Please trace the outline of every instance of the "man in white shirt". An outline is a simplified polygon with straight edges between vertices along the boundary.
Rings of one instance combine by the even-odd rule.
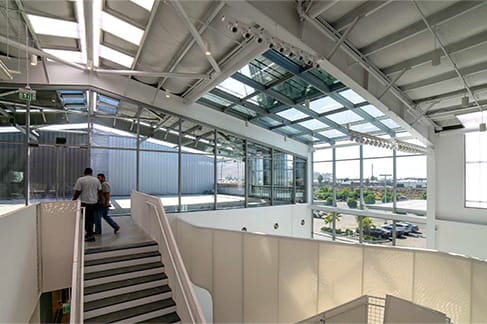
[[[97,178],[93,176],[93,170],[90,168],[86,168],[84,171],[84,176],[77,179],[73,189],[74,189],[73,200],[80,198],[82,208],[85,207],[85,230],[86,232],[85,241],[95,241],[93,229],[95,213],[97,209],[97,204],[99,200],[101,193],[101,184]]]

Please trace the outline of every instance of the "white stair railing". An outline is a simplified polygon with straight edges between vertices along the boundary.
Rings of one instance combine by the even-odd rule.
[[[83,270],[84,266],[84,230],[85,208],[79,208],[79,201],[78,204],[78,211],[76,216],[75,235],[73,254],[73,266],[70,302],[70,323],[74,324],[83,323],[83,303],[84,287],[83,283],[84,279],[84,274]]]
[[[159,198],[137,192],[133,192],[132,196],[132,216],[135,222],[139,224],[159,245],[159,250],[161,253],[166,273],[169,279],[169,283],[173,291],[179,315],[183,322],[200,323],[207,323],[194,291],[193,286],[186,269],[169,222],[164,210],[162,203]],[[137,195],[137,202],[134,201],[134,195]]]

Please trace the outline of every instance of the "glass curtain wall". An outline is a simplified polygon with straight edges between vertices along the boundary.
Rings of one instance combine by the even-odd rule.
[[[293,203],[295,194],[294,185],[294,180],[293,176],[294,166],[293,156],[284,152],[274,151],[273,160],[273,170],[272,172],[274,181],[273,182],[273,203],[277,205],[280,204],[289,204]]]
[[[245,159],[246,154],[245,149],[246,144],[244,139],[219,131],[217,131],[217,155],[216,159],[217,163],[217,209],[237,208],[241,208],[245,207],[245,170],[246,166]]]
[[[237,208],[306,202],[306,159],[253,142],[233,134],[130,102],[85,90],[47,90],[43,95],[39,95],[35,110],[31,110],[29,145],[27,145],[24,124],[26,110],[17,109],[16,97],[12,96],[12,107],[5,110],[12,115],[11,122],[20,122],[0,127],[0,148],[2,153],[0,159],[0,198],[2,204],[15,203],[21,206],[27,201],[70,199],[74,183],[86,167],[91,167],[95,174],[104,173],[112,188],[112,213],[124,214],[130,212],[130,195],[133,189],[161,197],[167,212]],[[43,108],[50,102],[51,108]]]
[[[253,207],[269,205],[271,204],[272,194],[272,149],[258,144],[250,143],[248,145],[248,153],[247,158],[249,171],[248,172],[248,207]]]
[[[0,155],[0,198],[3,204],[12,206],[3,207],[8,210],[16,206],[22,206],[25,202],[25,183],[26,179],[25,168],[25,158],[26,154],[24,140],[24,134],[14,127],[7,126],[3,127],[0,127],[0,152],[3,152]]]
[[[353,209],[366,209],[391,213],[391,212],[424,216],[426,211],[426,156],[422,154],[415,154],[367,145],[359,145],[340,141],[340,146],[335,147],[335,156],[331,146],[323,147],[316,150],[314,154],[313,173],[313,203],[332,206],[336,196],[336,208],[351,209],[350,214],[345,213],[337,214],[334,226],[332,219],[332,214],[321,211],[314,211],[315,222],[314,233],[320,235],[325,235],[335,232],[337,239],[350,240],[358,240],[359,221],[363,223],[364,239],[378,243],[415,247],[426,247],[423,225],[414,224],[414,232],[406,230],[407,234],[399,233],[400,227],[405,225],[398,225],[398,240],[392,243],[387,233],[391,233],[392,220],[366,217],[360,218],[354,216]],[[323,220],[317,221],[318,217]]]

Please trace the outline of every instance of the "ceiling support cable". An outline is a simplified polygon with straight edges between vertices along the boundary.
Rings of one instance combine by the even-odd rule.
[[[38,39],[36,34],[34,33],[32,25],[31,25],[29,20],[25,13],[25,10],[20,0],[15,0],[17,6],[21,15],[25,25],[27,26],[28,31],[32,38],[34,42],[34,45],[36,49],[41,50],[40,43]],[[46,79],[47,83],[50,83],[49,78],[47,67],[45,60],[42,60],[42,62]],[[26,37],[28,36],[27,34]]]

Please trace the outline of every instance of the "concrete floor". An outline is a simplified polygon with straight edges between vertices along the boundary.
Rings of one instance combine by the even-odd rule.
[[[130,243],[136,243],[148,241],[152,239],[136,224],[135,224],[130,216],[111,217],[120,227],[118,234],[114,234],[113,229],[102,219],[102,235],[95,235],[96,241],[92,242],[85,242],[85,248],[89,248],[122,245]]]

